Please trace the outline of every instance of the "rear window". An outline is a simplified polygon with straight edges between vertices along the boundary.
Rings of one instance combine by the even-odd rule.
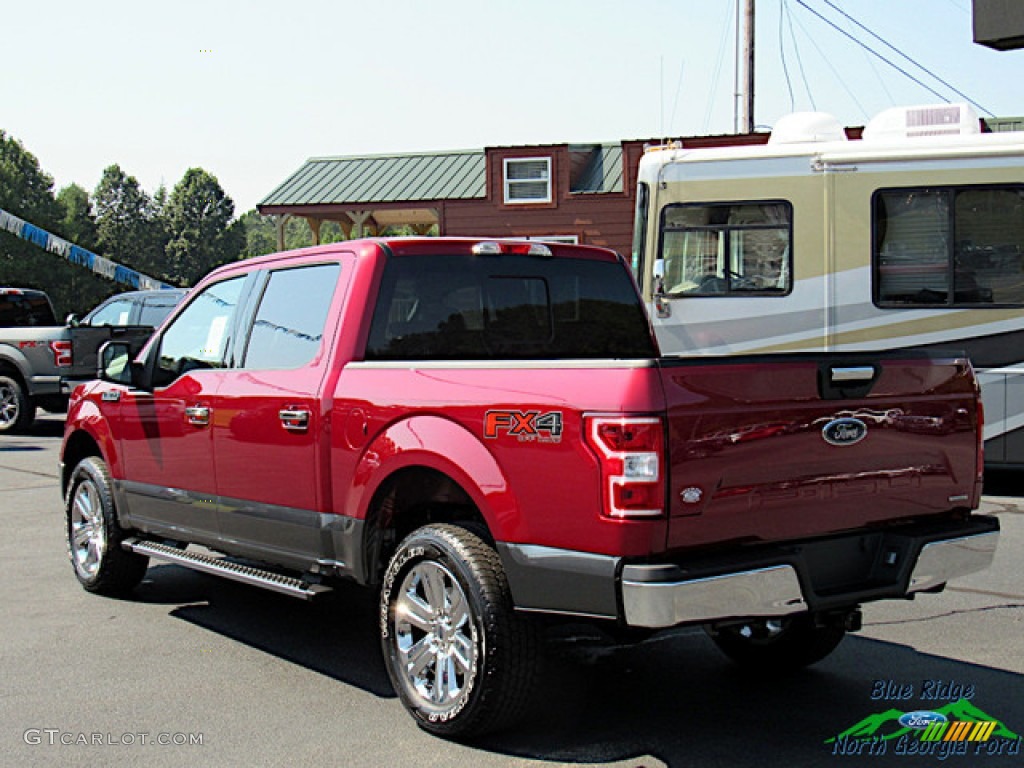
[[[0,327],[53,326],[57,324],[52,308],[46,295],[38,292],[26,292],[10,293],[0,290]]]
[[[628,274],[620,263],[570,258],[550,259],[520,255],[485,256],[392,257],[386,267],[366,353],[366,360],[556,359],[649,358],[656,355],[644,311]]]

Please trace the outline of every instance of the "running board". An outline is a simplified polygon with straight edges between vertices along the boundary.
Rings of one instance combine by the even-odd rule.
[[[306,600],[311,600],[320,594],[332,591],[330,586],[313,583],[224,559],[179,549],[154,542],[131,538],[124,541],[121,545],[127,550],[156,559],[172,563],[198,571],[226,578]]]

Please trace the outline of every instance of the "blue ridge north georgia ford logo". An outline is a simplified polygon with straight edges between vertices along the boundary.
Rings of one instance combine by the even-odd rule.
[[[824,440],[831,445],[838,446],[848,446],[858,443],[867,436],[867,425],[859,419],[848,417],[834,419],[823,427],[822,434]]]

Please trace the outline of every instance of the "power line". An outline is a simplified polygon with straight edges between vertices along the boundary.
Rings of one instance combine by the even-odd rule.
[[[719,80],[723,65],[724,54],[727,49],[726,43],[731,22],[733,18],[731,11],[726,18],[721,41],[719,47],[719,54],[713,76],[712,85],[709,94],[707,107],[703,129],[703,134],[708,132],[712,116],[712,112],[714,107],[714,94],[717,92]]]
[[[870,114],[861,103],[853,89],[849,86],[843,76],[832,63],[831,59],[818,45],[813,35],[808,32],[798,17],[796,17],[795,22],[806,36],[825,64],[830,69],[837,80],[860,111],[865,120],[869,118]]]
[[[803,0],[795,0],[798,4],[840,33],[914,82],[938,98],[948,102],[947,97],[937,91],[907,71],[828,19],[811,7]],[[958,90],[949,85],[909,58],[905,57],[915,65],[948,87],[971,104],[992,117],[994,114]],[[823,0],[831,7],[836,8],[827,0]],[[849,19],[860,26],[855,20]]]
[[[965,94],[949,83],[904,53],[867,27],[852,17],[829,0],[821,0],[827,5],[858,27],[866,32],[906,60],[963,98],[981,109],[991,115],[992,113],[974,102]]]
[[[782,0],[782,4],[779,13],[779,24],[778,33],[781,62],[789,95],[790,105],[790,112],[793,112],[795,108],[794,94],[789,72],[786,59],[784,39],[784,15],[786,7],[786,1]]]
[[[799,45],[793,29],[793,17],[787,0],[783,0],[783,9],[787,22],[790,38],[792,42],[804,88],[813,109],[817,111],[817,106],[809,83],[803,63]]]

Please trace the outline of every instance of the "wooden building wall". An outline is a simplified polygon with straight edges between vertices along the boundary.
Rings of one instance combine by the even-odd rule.
[[[636,169],[643,151],[642,142],[625,142],[622,192],[596,193],[570,193],[570,156],[568,145],[537,146],[487,149],[487,198],[480,200],[446,201],[443,208],[442,233],[453,236],[476,235],[500,237],[575,236],[580,243],[607,247],[627,256],[631,248]],[[551,157],[552,201],[548,203],[526,204],[505,204],[504,199],[504,159],[526,157]]]

